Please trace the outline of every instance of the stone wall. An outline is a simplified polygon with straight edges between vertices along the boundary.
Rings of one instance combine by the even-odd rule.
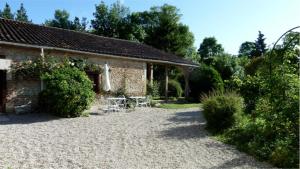
[[[146,63],[144,62],[121,59],[113,58],[107,56],[91,55],[81,55],[74,53],[69,53],[51,50],[44,50],[45,56],[53,56],[61,58],[67,57],[78,58],[82,58],[87,60],[88,62],[98,64],[102,66],[106,63],[110,66],[110,78],[111,82],[112,92],[114,92],[124,87],[127,94],[136,96],[139,95],[146,95]],[[25,105],[31,102],[32,108],[36,106],[38,94],[41,90],[41,84],[40,80],[36,79],[16,79],[8,70],[7,77],[7,87],[6,110],[8,112],[16,112],[16,106]],[[22,61],[35,59],[40,56],[40,49],[35,49],[0,45],[0,54],[5,56],[6,59],[11,59],[13,63]]]

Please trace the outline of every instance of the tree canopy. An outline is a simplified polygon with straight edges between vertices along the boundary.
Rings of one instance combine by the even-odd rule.
[[[10,6],[6,3],[4,9],[1,11],[0,9],[0,17],[7,19],[14,19],[14,15],[11,11],[11,10]]]
[[[122,33],[125,33],[124,29],[126,29],[127,21],[128,23],[127,18],[130,13],[129,8],[122,5],[120,1],[118,1],[114,3],[109,7],[102,1],[100,4],[95,6],[96,10],[93,14],[95,18],[91,21],[91,25],[93,29],[92,32],[98,35],[110,37],[120,38],[123,37]]]
[[[240,58],[242,56],[247,56],[248,58],[252,58],[256,49],[256,44],[253,42],[245,41],[247,42],[242,43],[239,49],[239,54]]]
[[[207,59],[221,54],[225,51],[224,50],[221,44],[218,44],[216,38],[214,37],[208,37],[204,38],[198,50],[198,52],[200,55],[201,59]]]
[[[141,18],[143,22],[145,30],[147,34],[145,39],[145,43],[168,52],[174,53],[180,56],[185,56],[188,50],[192,46],[194,42],[194,38],[193,34],[189,31],[189,27],[185,25],[180,22],[181,16],[178,9],[174,6],[168,5],[166,4],[160,7],[153,7],[148,11],[141,13]]]
[[[75,17],[74,21],[69,20],[70,15],[69,14],[66,10],[55,10],[54,19],[48,20],[46,20],[45,25],[48,26],[60,28],[73,30],[80,31],[84,31],[86,30],[87,22],[86,18],[82,18],[81,22],[80,19],[77,17]]]
[[[266,53],[267,49],[266,48],[265,39],[267,38],[264,38],[264,34],[261,33],[261,31],[259,31],[258,37],[256,41],[255,42],[255,47],[256,49],[254,53],[254,57],[258,57],[261,56]]]
[[[16,17],[15,20],[25,22],[32,22],[30,21],[29,21],[26,9],[24,7],[22,2],[18,11],[17,9]]]
[[[93,28],[92,32],[99,35],[124,39],[138,41],[152,46],[163,50],[167,52],[171,52],[181,56],[185,56],[189,48],[191,48],[194,42],[194,36],[189,30],[188,26],[184,25],[180,22],[181,14],[179,14],[179,10],[174,6],[168,5],[166,4],[160,7],[152,7],[149,11],[137,12],[130,13],[129,8],[121,4],[120,1],[118,1],[109,7],[103,2],[96,6],[96,10],[94,13],[94,18],[91,22]]]

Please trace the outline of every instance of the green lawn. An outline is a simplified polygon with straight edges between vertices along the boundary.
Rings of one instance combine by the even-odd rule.
[[[200,107],[200,103],[190,103],[186,104],[174,103],[163,103],[165,104],[161,104],[159,107],[159,108],[172,109],[176,109],[191,108],[198,107],[198,108]]]

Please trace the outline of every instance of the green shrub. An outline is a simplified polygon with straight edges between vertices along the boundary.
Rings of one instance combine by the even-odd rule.
[[[243,106],[243,99],[235,93],[233,92],[225,92],[227,93],[219,92],[214,92],[210,94],[202,96],[203,112],[205,117],[207,121],[207,128],[212,130],[214,132],[222,132],[223,130],[228,128],[232,126],[239,117],[241,114]]]
[[[244,98],[245,102],[245,113],[250,114],[252,113],[255,108],[256,103],[259,98],[261,95],[261,86],[259,77],[247,75],[243,81],[240,86],[239,91],[242,97]]]
[[[80,71],[78,68],[66,66],[67,67],[57,68],[51,72],[43,74],[41,78],[46,86],[46,89],[40,93],[39,102],[40,110],[57,115],[63,117],[76,117],[81,116],[83,111],[87,109],[93,100],[95,94],[92,89],[92,83],[84,72]]]
[[[280,90],[274,90],[270,93],[266,94],[258,99],[254,111],[256,116],[244,115],[242,119],[238,121],[237,125],[224,132],[225,137],[228,143],[236,145],[240,149],[249,153],[262,160],[268,161],[278,167],[293,168],[299,168],[299,97],[297,87],[299,81],[296,76],[289,76],[289,79],[283,77],[284,81],[287,81],[285,85],[288,89],[286,93],[279,92]],[[284,93],[284,98],[279,96]],[[282,85],[278,82],[277,84]]]
[[[151,95],[153,97],[159,97],[160,95],[160,83],[157,81],[153,81],[153,85],[151,87],[150,83],[151,82],[147,83],[147,95]]]
[[[259,68],[263,63],[264,62],[264,58],[262,57],[255,57],[257,58],[253,58],[249,63],[245,65],[245,73],[249,75],[254,75]]]
[[[212,67],[208,66],[204,64],[201,64],[199,68],[197,68],[191,73],[189,81],[190,87],[191,92],[190,95],[194,100],[199,101],[200,95],[203,93],[207,93],[213,90],[218,90],[222,91],[224,89],[224,85],[221,77],[219,73]]]
[[[217,70],[223,80],[228,80],[234,73],[238,71],[238,67],[237,62],[238,59],[235,57],[231,55],[227,54],[223,54],[219,56],[213,58],[213,61],[211,65]]]
[[[175,80],[169,80],[168,85],[169,92],[169,96],[177,97],[181,97],[183,92],[183,90],[179,82]]]

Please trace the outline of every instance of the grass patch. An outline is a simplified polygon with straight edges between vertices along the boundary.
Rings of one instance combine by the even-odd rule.
[[[170,109],[180,109],[189,108],[193,108],[197,107],[199,108],[201,104],[199,103],[189,103],[185,104],[173,103],[163,103],[165,104],[161,104],[159,107],[159,108]]]

